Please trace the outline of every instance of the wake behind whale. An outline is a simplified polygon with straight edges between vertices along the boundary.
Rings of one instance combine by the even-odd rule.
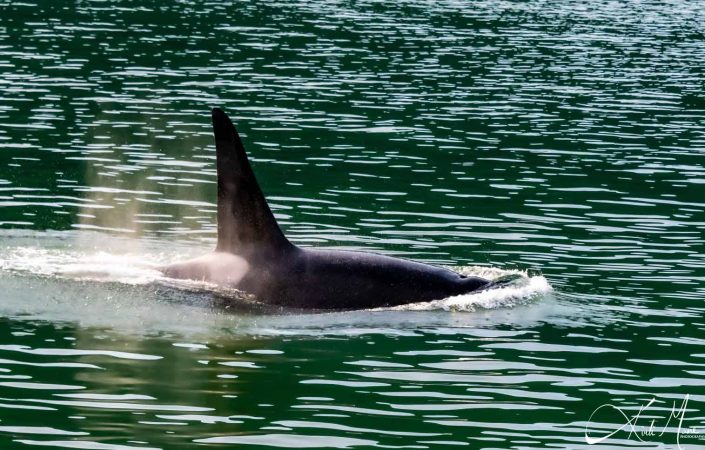
[[[207,341],[217,336],[267,336],[271,335],[302,336],[347,336],[365,334],[414,335],[425,329],[438,334],[451,325],[454,334],[458,328],[492,327],[510,323],[520,327],[546,320],[574,321],[576,306],[552,295],[550,286],[544,277],[519,271],[477,266],[454,266],[449,269],[471,276],[478,276],[492,280],[509,276],[515,279],[502,287],[429,302],[351,311],[312,311],[262,305],[242,297],[241,293],[200,281],[167,279],[156,268],[169,261],[198,254],[201,249],[197,242],[145,236],[138,238],[88,231],[60,231],[0,230],[0,316],[30,321],[75,324],[95,330],[150,336],[165,333],[181,336],[193,336]],[[590,309],[587,313],[593,319],[596,311]],[[449,315],[443,311],[462,312]]]
[[[29,311],[42,317],[48,312],[57,311],[74,318],[86,315],[86,304],[90,304],[96,314],[105,316],[105,309],[114,306],[124,314],[152,315],[144,310],[148,304],[186,304],[203,309],[222,309],[223,301],[229,304],[239,304],[238,310],[257,312],[263,310],[255,305],[256,301],[239,291],[207,282],[194,280],[176,280],[165,277],[158,269],[170,260],[187,257],[198,252],[198,247],[191,243],[177,244],[157,239],[137,239],[86,231],[74,232],[0,232],[0,239],[3,243],[0,253],[0,286],[15,284],[13,280],[25,286],[30,278],[35,294],[44,291],[43,286],[58,283],[68,292],[54,298],[38,298],[29,303],[26,298],[15,305],[6,297],[3,304],[5,314],[12,315],[20,311]],[[372,308],[376,310],[432,311],[437,310],[470,311],[510,308],[542,299],[551,292],[551,287],[543,276],[520,271],[481,266],[454,266],[447,269],[469,276],[475,276],[494,281],[504,280],[502,287],[426,302],[407,304],[389,308]],[[216,306],[212,299],[212,294],[221,299]],[[183,293],[177,300],[171,298],[179,291]],[[83,292],[90,287],[91,295]],[[292,311],[286,308],[277,311]]]
[[[202,281],[242,291],[267,304],[306,309],[359,309],[397,306],[406,304],[438,300],[494,288],[502,285],[487,279],[413,261],[366,252],[306,249],[298,247],[289,241],[278,226],[255,177],[239,135],[229,118],[222,110],[216,108],[211,111],[216,148],[218,196],[217,201],[217,244],[214,252],[185,262],[168,265],[161,269],[166,277]]]

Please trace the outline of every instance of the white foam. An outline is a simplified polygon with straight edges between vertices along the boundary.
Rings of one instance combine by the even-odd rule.
[[[155,261],[149,261],[144,255],[132,254],[115,254],[103,252],[97,252],[89,253],[85,252],[31,247],[19,247],[10,250],[0,256],[0,270],[14,272],[44,276],[49,276],[72,279],[122,283],[135,285],[151,283],[163,276],[157,269],[159,263]]]

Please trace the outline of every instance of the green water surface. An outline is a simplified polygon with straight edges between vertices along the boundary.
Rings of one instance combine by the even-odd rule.
[[[705,3],[698,1],[326,1],[0,1],[0,449],[73,448],[103,450],[257,448],[705,448],[705,427],[705,168]],[[238,125],[263,189],[285,233],[298,245],[366,249],[437,264],[519,269],[547,279],[554,291],[460,310],[366,311],[313,315],[228,311],[214,294],[153,281],[130,283],[149,273],[145,265],[208,251],[215,241],[215,173],[209,109],[222,106]],[[56,275],[58,268],[74,275],[102,271],[103,281]],[[626,425],[601,444],[585,439],[603,437]]]

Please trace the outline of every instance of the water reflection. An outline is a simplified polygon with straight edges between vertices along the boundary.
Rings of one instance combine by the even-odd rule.
[[[80,436],[109,443],[104,426],[113,423],[111,435],[129,442],[139,435],[139,448],[158,442],[160,447],[188,446],[190,442],[209,444],[260,443],[272,446],[337,446],[338,441],[361,439],[387,446],[445,442],[468,443],[490,437],[513,446],[528,438],[557,445],[581,445],[588,415],[598,405],[612,401],[634,406],[647,397],[657,399],[650,413],[663,420],[670,414],[670,404],[683,398],[672,389],[700,386],[699,378],[688,375],[692,364],[658,364],[650,371],[643,371],[644,359],[625,359],[624,353],[643,337],[625,339],[593,329],[599,336],[577,336],[576,328],[549,324],[520,329],[496,326],[464,328],[415,328],[415,333],[402,336],[368,330],[357,336],[332,330],[310,336],[260,336],[244,337],[207,335],[174,345],[169,335],[134,337],[105,329],[60,327],[47,324],[4,320],[5,334],[12,329],[17,347],[3,346],[3,378],[23,376],[23,381],[0,382],[1,408],[14,410],[12,424],[3,425],[3,435],[25,443],[25,435],[40,435],[51,445],[53,435]],[[689,412],[701,409],[704,397],[694,393],[689,398]],[[677,339],[672,339],[683,359],[692,361],[694,355]],[[44,348],[31,348],[21,343],[38,342],[41,335],[52,335]],[[596,425],[604,430],[619,423]],[[41,420],[50,420],[54,427],[43,426]],[[123,353],[103,349],[123,348]],[[55,362],[51,369],[41,362]],[[569,339],[574,345],[560,344]]]

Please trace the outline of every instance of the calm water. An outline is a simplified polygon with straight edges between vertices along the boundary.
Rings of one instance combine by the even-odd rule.
[[[275,447],[298,448],[678,448],[705,448],[705,437],[685,429],[705,426],[705,238],[705,90],[705,6],[702,2],[676,1],[276,2],[36,1],[0,3],[0,449],[67,448],[107,450]],[[216,292],[159,279],[154,264],[209,251],[215,238],[215,173],[209,107],[223,106],[238,124],[265,193],[286,234],[299,245],[367,249],[485,273],[527,272],[524,285],[507,292],[397,310],[319,314],[273,314],[230,307]],[[626,427],[598,445],[587,442],[607,434]]]

